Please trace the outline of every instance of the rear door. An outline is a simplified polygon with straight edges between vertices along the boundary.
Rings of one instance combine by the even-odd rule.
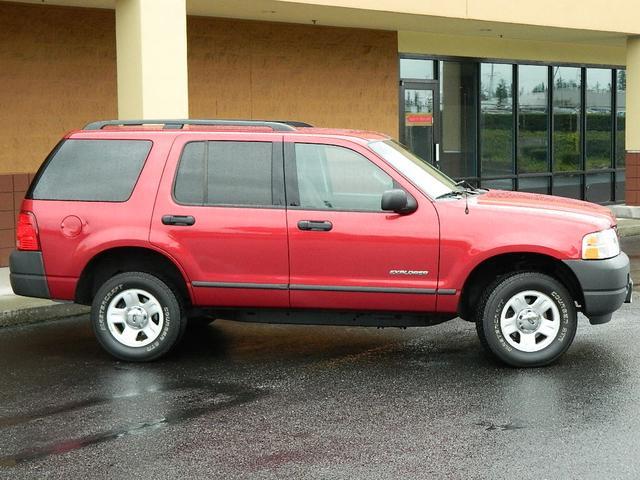
[[[292,135],[285,137],[285,157],[287,189],[291,303],[292,307],[409,311],[435,311],[438,273],[439,224],[434,206],[414,187],[363,146],[344,140],[301,140]],[[382,192],[394,188],[402,188],[417,199],[419,209],[407,216],[380,210]]]
[[[178,136],[173,146],[162,179],[153,215],[150,241],[176,259],[184,268],[192,286],[196,304],[211,306],[243,306],[288,307],[288,261],[286,219],[284,196],[281,135],[265,134],[251,134],[251,141],[247,141],[247,134],[229,133],[193,133]]]

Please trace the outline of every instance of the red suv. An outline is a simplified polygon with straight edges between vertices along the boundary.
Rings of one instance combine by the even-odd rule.
[[[556,360],[573,343],[579,310],[594,324],[605,323],[632,294],[628,257],[620,251],[614,218],[606,207],[575,200],[534,194],[478,189],[452,180],[386,136],[362,131],[320,129],[292,122],[199,120],[97,122],[66,135],[44,162],[24,199],[17,228],[17,249],[10,258],[12,288],[20,295],[73,301],[92,306],[91,319],[98,341],[112,355],[123,360],[149,361],[168,353],[178,342],[190,317],[201,316],[259,322],[401,327],[432,325],[458,317],[475,323],[482,344],[502,361],[514,366],[540,366]]]

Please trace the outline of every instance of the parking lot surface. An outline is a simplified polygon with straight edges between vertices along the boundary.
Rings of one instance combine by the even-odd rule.
[[[579,478],[638,478],[640,469],[637,445],[640,440],[640,304],[625,305],[608,325],[590,326],[582,316],[574,344],[556,365],[537,369],[511,369],[496,362],[482,351],[473,325],[458,319],[435,327],[400,329],[258,325],[218,321],[208,327],[190,328],[179,350],[168,359],[150,364],[129,364],[112,360],[96,345],[86,316],[0,331],[0,478]],[[634,276],[640,263],[640,239],[622,243],[634,261]]]

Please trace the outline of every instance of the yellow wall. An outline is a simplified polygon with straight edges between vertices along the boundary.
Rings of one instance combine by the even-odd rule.
[[[188,105],[186,11],[185,0],[116,0],[117,69],[118,73],[118,117],[124,119],[147,118],[189,118]]]
[[[398,32],[398,51],[405,53],[417,53],[482,58],[517,60],[530,60],[548,62],[619,65],[624,65],[626,61],[626,52],[624,47],[539,41],[529,41],[465,35],[442,35],[417,32]]]
[[[379,11],[392,13],[420,15],[530,25],[550,26],[597,31],[622,32],[632,34],[640,34],[640,2],[636,0],[609,0],[605,3],[601,0],[538,0],[532,1],[510,0],[369,0],[365,3],[360,0],[280,0],[280,2]]]

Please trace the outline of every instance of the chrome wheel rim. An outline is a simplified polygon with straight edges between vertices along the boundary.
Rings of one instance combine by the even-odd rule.
[[[501,312],[500,323],[501,332],[509,345],[522,352],[535,352],[540,351],[550,345],[557,336],[560,330],[560,314],[556,303],[547,295],[541,292],[533,290],[526,290],[513,295],[506,303]]]
[[[144,347],[156,340],[162,331],[164,323],[164,316],[162,308],[158,300],[148,292],[140,289],[128,289],[121,292],[112,299],[107,307],[107,323],[109,331],[116,341],[128,347]]]

